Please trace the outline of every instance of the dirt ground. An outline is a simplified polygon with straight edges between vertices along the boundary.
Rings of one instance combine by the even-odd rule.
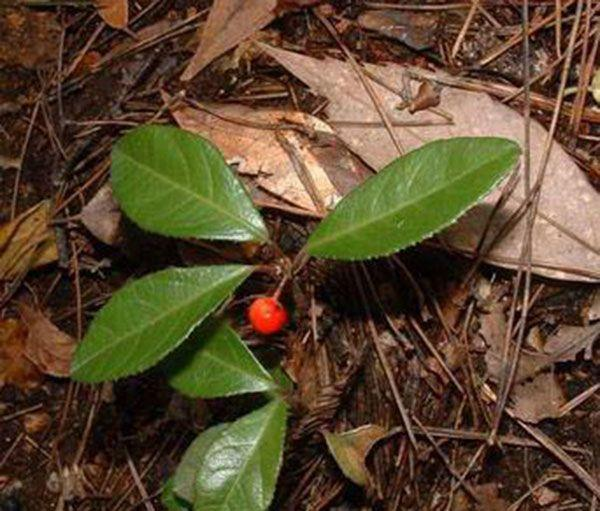
[[[387,258],[353,265],[311,260],[284,295],[293,318],[285,333],[267,341],[254,334],[244,320],[245,300],[234,300],[229,312],[242,336],[263,360],[280,361],[295,385],[290,398],[292,414],[283,467],[271,510],[470,510],[598,510],[600,482],[600,354],[594,342],[600,317],[600,292],[597,283],[533,275],[526,314],[515,290],[517,272],[465,257],[434,239]],[[23,303],[46,316],[59,331],[79,341],[94,314],[124,282],[158,268],[223,258],[270,263],[275,256],[265,249],[251,256],[225,243],[207,247],[148,235],[122,220],[118,242],[106,244],[81,223],[81,211],[109,179],[110,148],[126,129],[148,122],[176,123],[165,95],[211,104],[299,110],[327,120],[325,99],[271,57],[251,46],[226,51],[186,83],[179,79],[198,46],[212,1],[144,0],[129,3],[129,22],[124,30],[110,27],[93,4],[58,0],[0,5],[0,225],[47,199],[57,252],[48,265],[27,265],[0,282],[0,510],[161,510],[160,491],[192,439],[207,426],[236,418],[254,406],[253,398],[189,401],[170,389],[160,369],[98,386],[82,385],[31,366],[11,344],[17,336],[10,321],[32,328],[23,318]],[[550,130],[557,99],[563,93],[566,105],[558,112],[555,136],[585,179],[599,190],[600,111],[591,94],[581,93],[584,70],[598,66],[598,4],[563,0],[564,10],[557,15],[555,1],[531,1],[530,23],[539,27],[529,39],[531,76],[548,71],[532,85],[532,96],[510,98],[503,88],[517,89],[524,84],[521,1],[480,2],[481,10],[456,2],[394,2],[390,5],[361,1],[304,2],[279,1],[272,21],[253,37],[278,47],[315,57],[347,58],[318,16],[331,20],[343,46],[364,63],[412,65],[425,70],[443,69],[456,80],[457,90],[472,84],[521,115],[529,105],[534,119]],[[488,443],[500,383],[490,378],[489,346],[503,336],[512,309],[515,333],[524,321],[523,352],[538,351],[567,326],[596,332],[586,348],[544,366],[544,383],[532,374],[516,417],[503,416],[496,444]],[[368,455],[369,484],[363,489],[346,479],[327,450],[322,431],[345,431],[364,424],[378,424],[390,432]],[[269,192],[261,195],[269,227],[286,254],[295,254],[315,224],[315,215]],[[403,428],[390,378],[398,384],[401,399],[413,418],[419,449],[415,452]],[[272,289],[276,280],[264,275],[251,278],[235,296],[255,295]],[[575,22],[579,30],[567,75],[567,94],[561,86],[562,66]],[[375,18],[367,24],[361,16],[368,12],[413,14],[408,24]],[[544,389],[559,389],[560,409],[551,411]],[[484,59],[514,37],[515,43],[488,64]],[[372,171],[360,154],[351,154],[357,168]],[[245,176],[249,188],[255,185],[253,176]]]

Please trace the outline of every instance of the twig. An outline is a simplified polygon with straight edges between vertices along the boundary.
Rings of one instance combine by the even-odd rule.
[[[359,291],[360,298],[368,317],[367,322],[371,337],[373,343],[379,360],[383,368],[397,406],[408,437],[415,450],[418,451],[418,446],[411,422],[409,414],[404,404],[399,390],[395,380],[394,375],[380,342],[380,339],[371,314],[367,298],[355,265],[352,265],[352,272]]]
[[[381,118],[399,155],[401,155],[405,152],[401,142],[398,137],[391,124],[390,119],[380,99],[374,89],[371,83],[365,76],[363,71],[353,55],[340,38],[336,30],[332,24],[318,12],[318,9],[314,8],[312,11],[314,14],[325,27],[345,54],[351,66],[357,75],[371,99]]]
[[[473,0],[470,9],[458,35],[453,46],[451,53],[451,60],[454,61],[459,51],[463,41],[471,24],[476,13],[479,5],[480,0]]]
[[[571,31],[566,60],[562,72],[558,96],[555,110],[547,137],[537,178],[526,231],[522,246],[521,259],[515,285],[515,291],[509,319],[503,354],[503,368],[508,358],[511,332],[514,324],[516,309],[516,301],[518,290],[523,273],[523,264],[527,258],[527,267],[525,273],[525,280],[521,329],[520,327],[508,372],[504,371],[500,389],[500,396],[497,402],[490,438],[490,442],[494,442],[506,404],[515,376],[525,331],[525,325],[528,312],[532,262],[531,257],[532,232],[538,208],[540,196],[539,191],[545,175],[558,122],[564,92],[572,59],[575,40],[582,14],[583,0],[578,0],[575,21]],[[529,176],[529,109],[525,114],[526,125],[525,132],[526,146],[524,150],[526,188],[528,197],[530,188]],[[524,0],[524,23],[528,24],[528,0]],[[525,55],[526,59],[526,71],[528,74],[529,64],[528,55],[529,47],[527,43]],[[524,37],[524,42],[528,42],[528,37]],[[527,89],[526,98],[530,97]],[[526,75],[526,84],[529,79]],[[523,30],[528,33],[527,29]]]
[[[30,120],[20,154],[20,160],[21,164],[17,167],[15,178],[11,204],[10,219],[13,220],[16,215],[19,189],[22,171],[25,161],[25,157],[33,129],[41,104],[43,92],[38,95]]]

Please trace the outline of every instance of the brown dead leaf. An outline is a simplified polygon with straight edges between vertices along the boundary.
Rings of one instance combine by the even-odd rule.
[[[42,201],[9,223],[0,226],[0,281],[15,278],[22,275],[31,269],[56,261],[58,257],[58,252],[54,232],[48,224],[51,210],[49,201]]]
[[[551,151],[533,235],[533,271],[538,274],[559,279],[587,281],[600,281],[600,221],[600,196],[561,146],[555,143]],[[348,146],[374,168],[380,169],[397,157],[397,153],[374,105],[351,66],[345,62],[330,58],[320,60],[261,44],[261,48],[317,93],[329,99],[325,112],[338,133]],[[395,109],[400,98],[385,87],[371,80],[371,85],[381,100],[390,119],[398,123],[424,122],[431,125],[415,127],[399,126],[394,130],[408,151],[432,140],[457,136],[499,136],[513,139],[523,144],[523,118],[519,113],[496,101],[486,94],[466,91],[449,87],[443,89],[441,107],[453,117],[454,125],[440,124],[440,117],[428,110],[413,114]],[[460,251],[472,255],[479,241],[502,189],[497,189],[440,235],[446,243]],[[487,262],[509,268],[517,267],[526,221],[522,219],[487,255]],[[420,83],[421,71],[394,64],[382,65],[365,65],[366,69],[384,83],[395,85],[407,81],[414,93]],[[522,179],[505,205],[492,220],[489,235],[492,240],[525,197]],[[531,166],[534,180],[540,168],[547,132],[539,123],[531,121]],[[374,127],[372,123],[382,124]]]
[[[574,360],[579,352],[585,350],[584,357],[589,361],[592,357],[592,347],[594,343],[600,336],[600,322],[592,325],[583,327],[575,326],[561,325],[558,329],[552,336],[548,337],[544,346],[544,352],[548,354],[552,358],[554,362],[564,362]]]
[[[70,373],[70,365],[76,344],[75,340],[60,330],[40,311],[22,303],[19,308],[23,322],[28,329],[28,333],[25,344],[25,354],[43,373],[58,377],[68,377]]]
[[[200,43],[196,52],[189,63],[181,77],[182,81],[189,81],[212,61],[270,23],[276,17],[277,0],[215,0],[203,31]]]
[[[81,221],[90,232],[97,238],[105,244],[113,246],[118,245],[122,240],[122,231],[121,226],[122,214],[117,202],[114,198],[110,184],[105,184],[87,204],[82,208],[81,215]]]
[[[25,355],[25,344],[27,336],[27,329],[20,321],[13,319],[8,319],[4,320],[0,320],[0,388],[6,384],[13,384],[23,389],[28,389],[33,388],[39,385],[42,379],[42,375],[36,367]]]
[[[530,423],[537,423],[542,420],[548,418],[556,418],[560,416],[561,408],[566,402],[564,394],[554,374],[552,373],[541,373],[535,377],[532,381],[516,385],[511,392],[512,409],[516,417]]]
[[[217,145],[229,162],[237,163],[238,173],[252,176],[261,188],[286,202],[317,214],[321,202],[326,208],[332,206],[367,175],[367,170],[341,145],[336,143],[332,129],[324,122],[305,113],[285,110],[256,110],[240,105],[207,104],[205,110],[188,107],[179,108],[172,112],[179,126],[187,130],[204,136]],[[314,185],[314,191],[318,197],[314,201],[306,185]],[[274,130],[278,126],[298,126],[298,129],[288,129]],[[313,141],[301,131],[314,134]],[[327,143],[319,143],[319,138],[324,139]],[[305,170],[309,176],[302,175]],[[307,176],[310,183],[306,183]]]
[[[366,11],[358,17],[358,23],[362,28],[377,32],[387,37],[397,40],[418,51],[424,50],[432,46],[435,42],[435,33],[437,29],[439,18],[435,13],[402,11],[389,9],[391,10],[376,10]]]
[[[499,496],[499,489],[497,483],[486,483],[473,487],[473,491],[480,498],[480,503],[477,509],[481,511],[507,511],[509,508],[509,503]]]
[[[128,0],[97,0],[98,9],[98,13],[105,23],[106,22],[111,28],[122,29],[127,27],[129,19]]]
[[[498,382],[501,380],[503,374],[502,363],[502,357],[507,324],[505,316],[504,307],[499,303],[494,303],[490,305],[488,313],[480,315],[480,333],[488,346],[485,356],[488,377],[493,381]],[[520,382],[533,376],[551,364],[552,360],[549,354],[523,350],[520,355],[514,382]]]
[[[369,481],[369,477],[367,468],[365,464],[365,459],[373,445],[387,433],[386,429],[380,426],[372,424],[368,424],[346,432],[338,433],[324,432],[325,439],[330,452],[345,476],[355,483],[361,486],[366,486]]]
[[[0,18],[0,64],[0,69],[3,65],[14,66],[22,66],[29,69],[34,69],[38,66],[52,62],[57,58],[60,43],[61,27],[57,21],[55,12],[47,12],[31,9],[4,9]]]
[[[35,412],[24,415],[23,422],[24,428],[27,434],[35,434],[44,431],[49,426],[51,419],[50,415],[45,412]]]

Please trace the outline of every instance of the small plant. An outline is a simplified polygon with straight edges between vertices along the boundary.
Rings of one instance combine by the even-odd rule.
[[[76,353],[72,367],[72,377],[85,383],[112,380],[140,372],[162,361],[171,386],[192,398],[211,398],[263,392],[265,405],[229,424],[219,424],[202,432],[188,448],[177,471],[164,488],[163,501],[170,510],[266,510],[272,499],[282,458],[287,410],[284,393],[273,376],[258,361],[217,309],[254,270],[250,265],[232,264],[186,268],[169,268],[144,277],[121,288],[97,314]],[[520,152],[517,143],[502,138],[455,138],[430,143],[394,161],[351,193],[315,228],[301,254],[310,256],[346,260],[357,260],[383,256],[414,244],[444,228],[485,195],[516,165]],[[271,243],[266,225],[243,187],[214,146],[202,138],[173,127],[149,125],[134,129],[119,140],[112,153],[112,182],[114,193],[126,215],[146,230],[168,236],[243,242]],[[274,334],[287,324],[287,313],[278,300],[283,281],[274,296],[257,298],[248,309],[248,318],[257,333]],[[288,266],[285,279],[292,275]]]

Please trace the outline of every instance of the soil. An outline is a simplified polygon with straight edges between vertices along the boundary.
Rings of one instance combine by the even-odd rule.
[[[426,427],[486,432],[495,406],[483,394],[486,349],[478,330],[485,312],[476,300],[478,286],[488,285],[510,305],[515,273],[485,265],[478,268],[470,286],[461,286],[474,262],[427,243],[400,253],[401,265],[390,259],[371,261],[362,266],[311,261],[283,295],[293,319],[284,333],[267,342],[251,332],[244,319],[245,297],[273,290],[278,280],[268,275],[253,278],[240,289],[228,312],[242,336],[264,361],[281,361],[296,384],[290,398],[292,414],[284,463],[271,510],[505,509],[523,497],[522,509],[595,509],[597,498],[560,460],[507,417],[500,427],[501,438],[520,437],[527,446],[506,442],[488,448],[485,442],[442,434],[431,440],[418,429],[419,453],[414,452],[402,430],[379,442],[367,459],[371,482],[365,490],[345,479],[325,446],[322,431],[344,431],[369,422],[391,430],[402,424],[386,374],[373,347],[370,325],[385,333],[384,351],[407,408]],[[80,339],[96,310],[127,280],[166,266],[191,264],[223,254],[241,261],[249,257],[232,246],[216,244],[210,252],[200,246],[147,235],[127,223],[122,244],[110,247],[97,239],[77,220],[82,208],[108,180],[109,149],[127,128],[150,121],[174,123],[161,98],[161,90],[201,101],[239,102],[259,108],[276,107],[316,112],[324,101],[273,61],[249,51],[237,66],[231,64],[231,51],[215,61],[187,85],[178,80],[193,52],[205,13],[185,33],[168,34],[150,47],[134,48],[103,63],[102,58],[135,41],[135,32],[163,21],[176,22],[210,7],[211,1],[145,0],[129,3],[130,19],[149,9],[123,31],[104,26],[91,3],[49,2],[0,10],[0,224],[9,220],[14,196],[18,214],[47,198],[58,208],[53,218],[60,256],[56,262],[0,285],[1,318],[18,318],[19,302],[37,303],[63,332]],[[138,376],[96,386],[78,384],[66,378],[47,376],[34,389],[0,384],[0,511],[163,509],[160,491],[193,438],[210,425],[234,419],[255,407],[255,397],[220,400],[188,400],[172,391],[158,368]],[[492,32],[483,17],[477,15],[455,60],[448,56],[468,11],[443,9],[431,48],[417,51],[402,42],[362,28],[355,22],[371,2],[336,0],[321,8],[336,24],[345,45],[367,63],[393,62],[442,67],[456,75],[522,86],[522,49],[517,45],[489,68],[477,69],[473,64],[522,25],[517,2],[485,2],[487,13],[505,29]],[[535,303],[527,316],[526,331],[549,335],[562,325],[586,325],[597,286],[534,278]],[[600,484],[599,397],[595,394],[561,418],[543,420],[534,427],[560,446]],[[309,55],[340,54],[337,45],[307,8],[282,2],[281,15],[267,27],[265,36]],[[561,115],[558,135],[592,183],[599,184],[598,125],[583,121],[577,135],[567,129],[569,118]],[[590,356],[556,364],[553,369],[568,402],[600,381],[600,358],[597,347]],[[270,228],[284,252],[294,256],[315,224],[313,220],[278,209],[264,211]],[[440,353],[451,350],[447,328],[466,343],[451,370],[467,391],[459,393],[413,328],[415,322]],[[531,39],[534,70],[555,59],[555,30],[550,23]],[[477,456],[467,480],[480,499],[478,503],[461,488],[450,490],[455,481],[445,464],[462,473]],[[534,90],[553,100],[561,66]],[[532,18],[538,20],[554,11],[553,2],[533,2]],[[562,49],[566,43],[574,8],[563,14]],[[271,264],[275,256],[264,249],[251,257],[255,263]],[[357,277],[365,268],[373,285],[361,277],[368,308],[357,289]],[[548,128],[551,112],[534,110],[533,115]],[[64,77],[83,50],[91,56]],[[20,172],[6,162],[22,159]],[[391,335],[390,321],[401,336]],[[317,317],[317,330],[307,338]],[[521,101],[509,105],[521,111]],[[585,108],[595,108],[590,97]]]

